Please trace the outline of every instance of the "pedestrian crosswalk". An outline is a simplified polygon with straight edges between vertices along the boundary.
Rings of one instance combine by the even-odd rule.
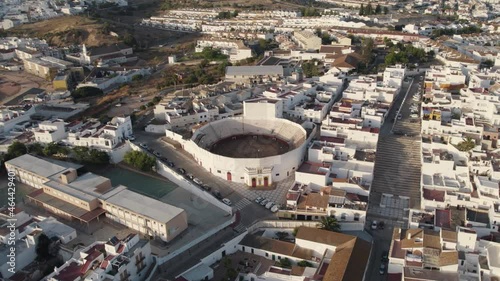
[[[244,225],[240,224],[238,224],[235,228],[234,226],[234,230],[235,230],[240,233],[244,232],[245,230],[246,232],[246,227]]]
[[[244,208],[248,205],[252,203],[251,201],[245,198],[244,198],[238,202],[234,205],[234,207],[236,210],[240,210]]]

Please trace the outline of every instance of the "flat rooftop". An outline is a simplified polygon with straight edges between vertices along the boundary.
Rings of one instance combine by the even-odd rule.
[[[126,189],[123,190],[109,197],[106,202],[113,204],[132,211],[139,214],[149,217],[160,222],[165,222],[169,221],[185,211],[180,208],[173,206]]]
[[[67,162],[57,161],[58,163],[54,161],[49,161],[45,159],[39,158],[29,154],[26,154],[10,160],[6,162],[19,168],[25,170],[43,177],[47,178],[53,175],[60,173],[68,168],[73,168],[78,169],[83,166],[76,164]]]

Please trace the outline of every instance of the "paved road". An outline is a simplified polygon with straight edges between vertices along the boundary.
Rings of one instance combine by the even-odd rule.
[[[396,99],[387,119],[382,128],[379,137],[377,148],[377,155],[374,170],[374,177],[370,192],[367,216],[367,230],[373,220],[385,222],[385,230],[369,230],[373,237],[373,252],[368,269],[370,280],[387,280],[387,274],[380,275],[379,270],[381,263],[381,257],[384,251],[388,251],[391,243],[392,232],[393,226],[404,226],[408,220],[403,219],[408,217],[407,207],[420,208],[420,178],[421,174],[420,151],[420,121],[416,122],[409,117],[413,94],[418,91],[418,86],[421,82],[419,74],[414,80],[403,84],[401,95]],[[401,120],[396,119],[399,113],[403,116]],[[392,118],[396,120],[391,122]]]

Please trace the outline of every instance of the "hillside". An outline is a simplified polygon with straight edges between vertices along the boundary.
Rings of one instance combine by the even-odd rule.
[[[119,39],[103,32],[103,24],[85,17],[79,16],[65,16],[34,23],[22,25],[8,31],[10,35],[36,37],[46,39],[49,44],[57,46],[64,46],[84,43],[88,46],[97,46],[119,42]]]

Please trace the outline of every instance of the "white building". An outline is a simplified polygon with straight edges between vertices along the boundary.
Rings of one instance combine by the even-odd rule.
[[[205,39],[197,40],[197,45],[195,48],[195,52],[202,52],[206,48],[210,48],[217,49],[221,50],[221,53],[228,56],[231,62],[235,62],[246,59],[252,57],[252,53],[251,49],[244,45],[243,41],[239,40],[231,40],[215,38],[209,38]]]
[[[31,117],[36,111],[34,106],[24,106],[22,107],[12,107],[0,109],[0,133],[6,134],[10,132],[16,125],[29,121]]]
[[[130,234],[122,240],[115,237],[110,238],[107,242],[101,241],[95,242],[90,245],[79,252],[79,257],[71,259],[61,266],[53,270],[55,271],[44,278],[49,281],[80,280],[110,280],[117,281],[126,279],[133,281],[139,281],[147,278],[147,273],[153,262],[149,240],[140,239],[138,234]]]
[[[308,30],[297,30],[299,31],[294,31],[293,36],[294,39],[299,46],[304,49],[309,50],[319,50],[321,47],[322,43],[321,38],[317,36],[312,32]]]
[[[46,143],[57,142],[67,138],[68,134],[65,130],[65,123],[60,120],[54,120],[50,121],[45,121],[39,124],[38,128],[34,128],[34,137],[37,142]]]

